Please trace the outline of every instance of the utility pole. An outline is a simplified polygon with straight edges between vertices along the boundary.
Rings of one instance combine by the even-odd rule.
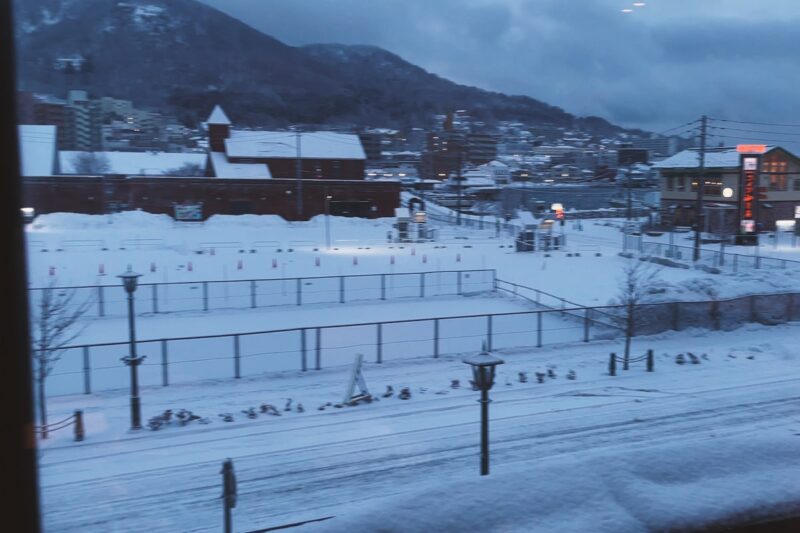
[[[631,193],[632,195],[631,186],[631,172],[629,168],[626,172],[627,199],[626,208],[626,219],[630,221],[632,218],[632,200]]]
[[[298,220],[303,220],[303,198],[302,175],[301,143],[301,132],[298,126],[295,133],[296,137],[296,167],[297,189],[296,193],[297,199],[297,212]]]
[[[697,191],[695,221],[695,241],[694,246],[693,261],[697,262],[700,258],[701,235],[703,224],[703,203],[705,180],[705,164],[708,116],[702,115],[701,120],[699,162],[699,172],[697,178]]]
[[[460,226],[461,224],[461,218],[462,183],[463,178],[462,175],[462,148],[460,145],[458,150],[457,169],[457,225]]]

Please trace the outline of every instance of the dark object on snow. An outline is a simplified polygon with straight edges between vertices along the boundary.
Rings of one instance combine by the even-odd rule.
[[[506,376],[505,381],[505,385],[507,386],[511,386],[513,385],[511,381],[508,376]]]
[[[690,359],[692,364],[700,364],[700,360],[697,356],[690,352],[687,352],[687,356],[688,355]]]
[[[324,411],[326,406],[324,405],[320,405],[317,410]]]
[[[460,388],[460,380],[456,379],[452,380],[451,381],[451,387],[452,389],[456,389]]]
[[[232,414],[228,413],[224,413],[219,415],[222,419],[223,421],[228,422],[233,422],[234,420],[234,418]]]
[[[518,372],[518,376],[519,382],[523,383],[527,383],[528,381],[528,373],[526,372]]]
[[[261,404],[260,409],[261,413],[269,414],[277,416],[281,416],[281,414],[273,405],[269,404]]]
[[[675,359],[676,364],[682,365],[686,363],[686,361],[683,354],[681,353],[676,355],[676,361]]]
[[[298,403],[296,409],[297,412],[299,413],[303,413],[305,410],[302,404],[303,403]]]
[[[253,419],[257,418],[258,415],[254,407],[250,408],[241,412],[246,415],[248,419]]]
[[[548,369],[547,372],[547,376],[550,378],[555,378],[556,376],[555,371],[554,373],[553,369]]]
[[[149,428],[154,431],[159,429],[163,426],[168,424],[171,422],[172,412],[171,410],[165,410],[162,414],[153,417],[149,419],[148,424]]]
[[[387,385],[386,391],[383,393],[382,397],[386,398],[391,397],[394,393],[393,387],[391,385]]]
[[[290,398],[288,398],[284,408],[284,411],[291,411],[292,407],[292,399]]]
[[[334,403],[333,407],[338,408],[342,408],[343,406],[343,404],[339,403],[335,404]]]
[[[535,373],[537,380],[537,382],[540,383],[544,383],[544,382],[546,375],[546,374],[541,372],[537,372]]]
[[[201,417],[185,409],[181,409],[175,416],[181,426],[183,426],[195,420],[199,420]]]
[[[407,387],[403,387],[405,388],[402,388],[398,396],[399,399],[403,400],[407,400],[411,398],[411,392],[409,388]]]
[[[568,380],[575,380],[576,378],[576,374],[574,370],[569,370],[569,371],[566,376]]]

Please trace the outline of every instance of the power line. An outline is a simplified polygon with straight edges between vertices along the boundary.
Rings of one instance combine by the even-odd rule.
[[[700,121],[700,119],[697,119],[682,125],[671,128],[670,128],[659,133],[656,134],[660,135],[664,135],[672,131],[681,129],[690,126],[694,125]]]
[[[710,120],[716,121],[750,125],[764,126],[783,127],[800,128],[800,124],[780,124],[776,123],[754,122],[740,121],[724,119],[711,118]]]

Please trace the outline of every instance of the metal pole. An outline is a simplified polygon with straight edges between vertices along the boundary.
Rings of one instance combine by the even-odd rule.
[[[296,302],[298,306],[302,306],[302,282],[301,278],[297,278],[296,281]]]
[[[308,370],[307,365],[307,349],[306,330],[304,327],[301,331],[301,368],[304,373]]]
[[[701,118],[700,149],[700,156],[697,190],[695,221],[695,235],[693,259],[696,263],[700,258],[701,236],[703,226],[702,221],[704,217],[703,210],[703,199],[705,190],[705,160],[707,128],[708,117],[704,114]]]
[[[234,356],[235,374],[235,378],[238,379],[241,377],[240,370],[240,340],[239,335],[234,335]]]
[[[162,339],[161,344],[162,366],[162,385],[165,387],[169,385],[168,372],[168,342],[166,339]]]
[[[90,358],[89,347],[84,345],[83,350],[84,380],[84,384],[85,394],[91,394],[91,375]]]
[[[493,330],[493,326],[492,315],[487,315],[487,350],[492,351]]]
[[[256,308],[257,304],[256,297],[256,282],[257,281],[253,280],[250,282],[251,298],[251,306],[252,308]]]
[[[129,324],[130,358],[129,362],[131,377],[131,426],[133,430],[141,429],[141,415],[140,400],[138,388],[138,377],[137,368],[141,360],[137,357],[136,346],[134,300],[133,292],[128,292],[128,318]]]
[[[481,475],[489,475],[489,452],[488,441],[489,437],[488,418],[488,404],[489,406],[488,390],[482,388],[480,404],[481,402]],[[486,369],[482,367],[480,371],[485,374]],[[484,381],[486,378],[484,374]]]
[[[208,311],[209,310],[208,301],[208,282],[203,282],[203,301],[204,311]]]
[[[538,312],[537,313],[537,347],[541,347],[542,345],[542,312],[540,311]]]
[[[158,294],[157,290],[158,284],[154,284],[150,287],[152,287],[152,304],[153,312],[154,314],[158,314],[159,310],[158,309]]]
[[[382,358],[382,324],[378,322],[377,326],[376,339],[376,362],[379,364],[383,363]]]
[[[303,196],[302,173],[301,144],[301,133],[298,127],[296,134],[296,167],[297,189],[297,212],[298,220],[303,220]]]
[[[321,329],[316,327],[316,334],[315,357],[315,370],[321,370]]]
[[[105,316],[104,293],[103,286],[98,286],[98,300],[99,314],[100,318]]]
[[[326,247],[329,251],[331,247],[330,224],[329,220],[330,214],[330,207],[329,209],[330,199],[326,192],[325,205],[325,218],[326,240]]]
[[[435,319],[434,322],[434,358],[439,358],[439,319]]]
[[[345,303],[345,280],[344,276],[340,276],[339,278],[340,282],[340,303]]]

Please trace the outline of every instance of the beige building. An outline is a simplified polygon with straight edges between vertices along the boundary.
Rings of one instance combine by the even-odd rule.
[[[800,158],[787,150],[776,146],[768,146],[763,154],[756,155],[739,153],[735,147],[708,149],[706,153],[705,166],[704,209],[705,213],[704,230],[710,233],[737,233],[743,219],[752,219],[760,230],[774,230],[778,221],[785,221],[782,227],[794,221],[796,209],[800,209]],[[654,165],[660,176],[662,219],[669,224],[692,226],[695,222],[700,157],[697,149],[685,150]],[[743,167],[743,160],[747,157],[755,157],[757,165],[752,172],[752,194],[748,194],[747,173]]]

